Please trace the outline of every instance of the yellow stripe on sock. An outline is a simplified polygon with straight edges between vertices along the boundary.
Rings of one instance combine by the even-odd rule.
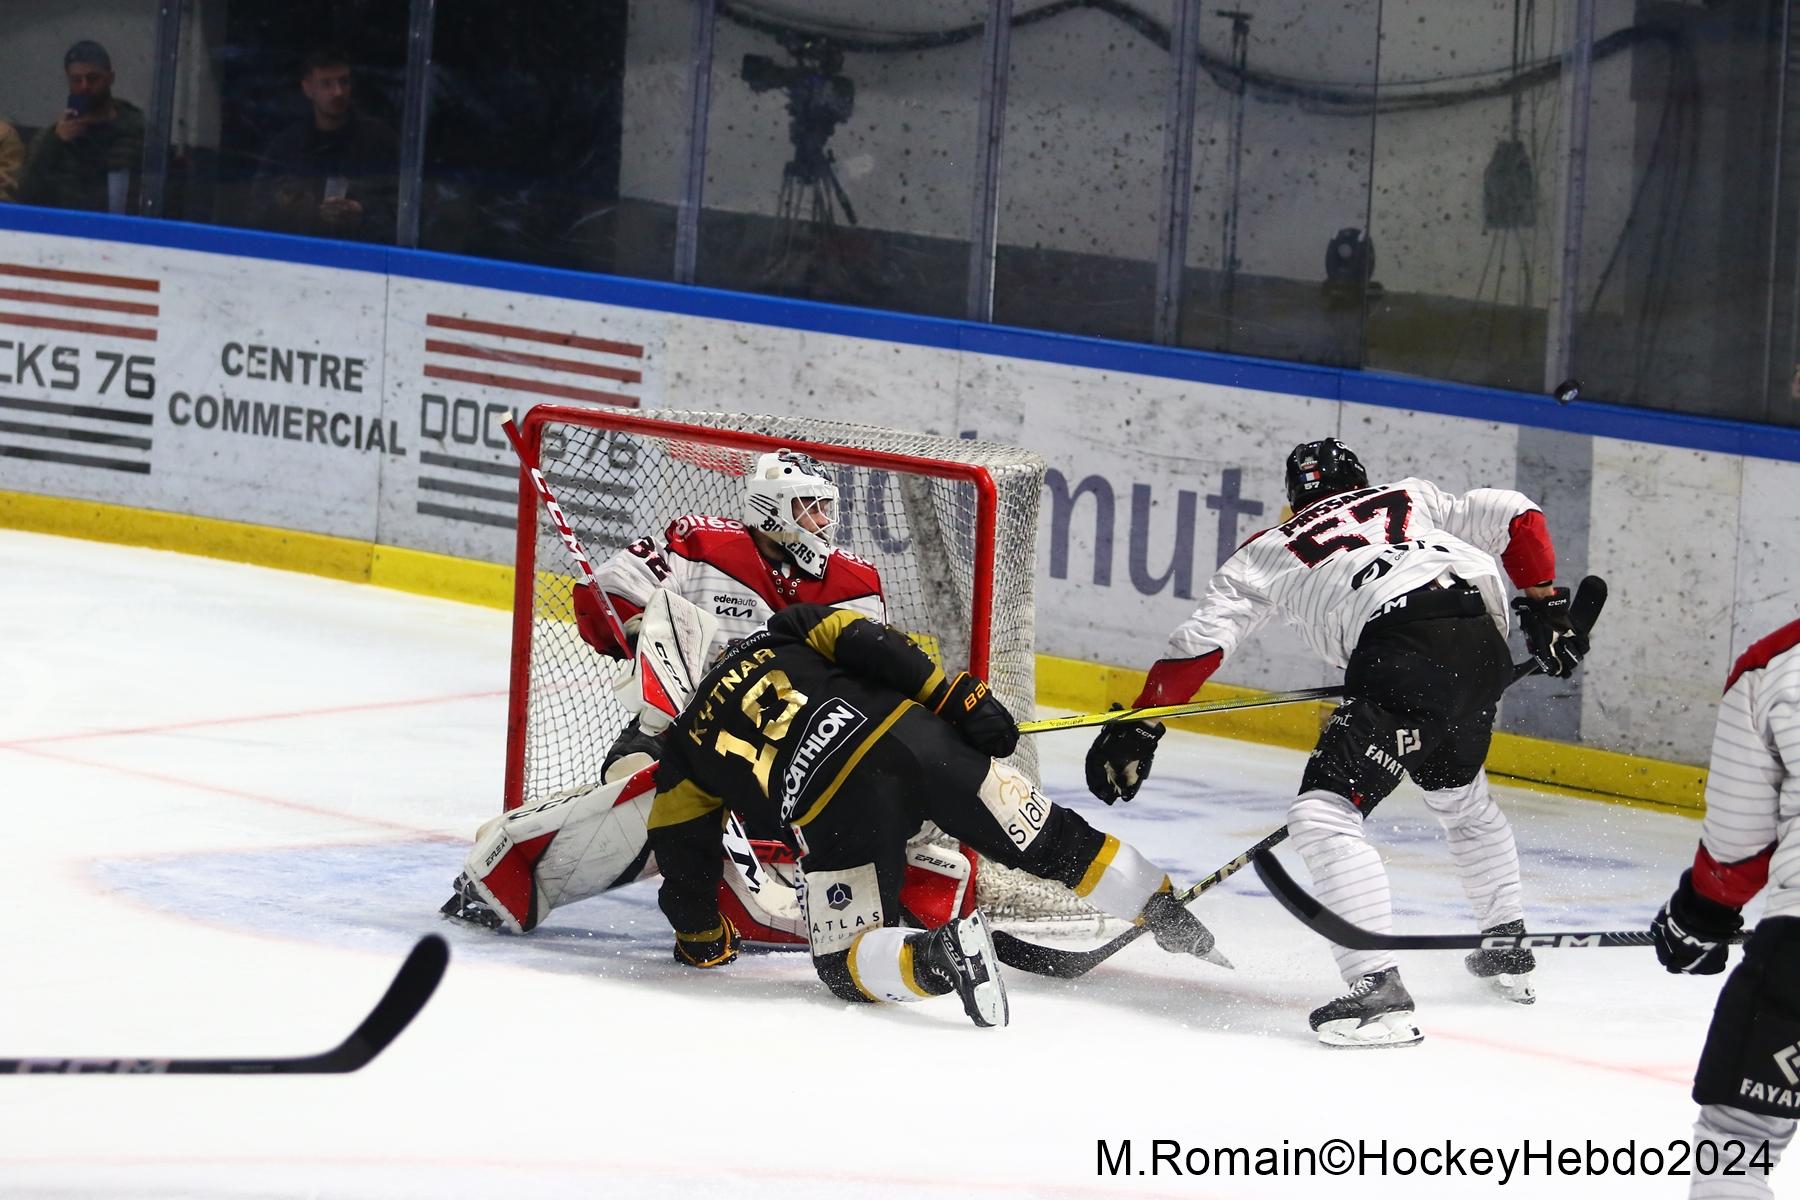
[[[1120,847],[1119,839],[1109,834],[1104,839],[1103,846],[1078,883],[1072,890],[1079,896],[1084,898],[1090,895],[1097,886],[1116,855]]]
[[[854,937],[847,954],[847,968],[854,986],[871,1001],[879,1003],[883,1001],[884,997],[873,992],[862,982],[857,966],[857,950],[861,940],[872,930],[865,930]]]
[[[914,959],[914,939],[909,937],[903,942],[899,957],[899,969],[901,978],[908,988],[922,998],[932,998],[934,994],[924,989],[917,981]]]

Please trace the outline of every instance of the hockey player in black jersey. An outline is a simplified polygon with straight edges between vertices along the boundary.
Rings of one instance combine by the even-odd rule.
[[[775,614],[767,628],[743,640],[705,677],[671,731],[649,820],[651,844],[663,874],[659,903],[676,934],[675,957],[693,967],[721,966],[737,957],[737,933],[718,908],[721,818],[727,807],[758,815],[780,827],[800,857],[803,906],[815,968],[832,992],[851,1002],[910,1001],[956,992],[977,1026],[1005,1025],[1008,1004],[984,917],[979,911],[931,931],[904,929],[899,900],[907,839],[925,818],[1000,863],[1064,884],[1109,915],[1145,922],[1164,950],[1216,959],[1211,932],[1175,900],[1170,880],[1133,848],[1046,799],[1019,771],[996,759],[1013,753],[1019,734],[1012,717],[981,681],[965,673],[949,680],[902,632],[848,611],[801,604]]]

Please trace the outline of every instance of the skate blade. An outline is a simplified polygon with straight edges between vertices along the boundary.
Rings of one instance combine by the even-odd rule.
[[[1235,966],[1216,946],[1200,957],[1202,961],[1208,962],[1229,970],[1235,970]]]
[[[1536,997],[1529,973],[1521,975],[1502,974],[1489,977],[1485,980],[1492,991],[1501,998],[1515,1004],[1530,1005],[1535,1003]]]
[[[1423,1037],[1410,1012],[1395,1012],[1361,1022],[1354,1018],[1345,1018],[1324,1023],[1317,1031],[1320,1042],[1325,1045],[1338,1048],[1375,1048],[1414,1045],[1422,1041]]]
[[[964,1000],[965,1011],[978,1027],[988,1028],[1007,1026],[1010,1018],[1009,1004],[1004,984],[998,970],[999,962],[993,947],[984,915],[978,910],[958,924],[957,939],[963,956],[972,966],[978,964],[983,977],[976,982]]]

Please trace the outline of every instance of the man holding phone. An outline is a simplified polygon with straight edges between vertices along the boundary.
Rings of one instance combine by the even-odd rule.
[[[146,123],[142,109],[112,94],[114,74],[109,54],[97,41],[79,40],[63,56],[69,94],[64,109],[56,121],[39,132],[31,145],[18,195],[21,202],[51,207],[120,212],[129,212],[142,159]]]
[[[298,84],[311,109],[310,115],[276,136],[264,151],[252,195],[252,223],[260,228],[309,236],[383,242],[394,239],[399,141],[388,126],[355,110],[353,71],[344,54],[327,49],[310,52],[302,61]]]

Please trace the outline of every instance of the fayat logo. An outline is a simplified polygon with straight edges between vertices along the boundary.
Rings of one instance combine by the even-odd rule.
[[[1776,1052],[1773,1056],[1775,1062],[1790,1086],[1800,1085],[1800,1072],[1795,1069],[1795,1060],[1800,1057],[1800,1044],[1794,1044],[1784,1048]]]

